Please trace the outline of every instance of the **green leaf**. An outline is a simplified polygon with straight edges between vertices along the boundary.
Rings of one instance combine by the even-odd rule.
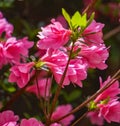
[[[79,26],[83,28],[86,27],[87,23],[87,17],[86,12],[81,18],[80,23],[79,21]]]
[[[64,8],[62,8],[62,13],[65,18],[67,21],[69,23],[71,19],[70,20],[70,15],[68,14]]]
[[[1,84],[2,88],[6,91],[11,93],[16,91],[16,88],[14,86],[14,84],[13,86],[10,82],[9,84],[6,80],[4,80],[4,84]]]
[[[30,29],[30,24],[26,21],[25,20],[21,20],[21,21],[25,28],[28,34],[30,34],[32,31],[31,27]]]
[[[30,118],[30,114],[29,114],[25,112],[25,113],[22,114],[26,117],[24,118],[28,118],[26,119]]]
[[[16,88],[11,86],[12,87],[8,87],[7,90],[7,91],[11,92],[11,93],[16,91]]]
[[[79,90],[75,90],[73,91],[69,94],[63,91],[63,92],[60,93],[64,96],[64,97],[67,102],[71,102],[75,100],[80,97],[82,92]]]
[[[68,101],[71,102],[80,97],[81,95],[81,91],[75,90],[71,92],[68,97]]]
[[[62,9],[62,13],[64,17],[68,23],[71,28],[71,20],[70,16],[63,7]]]
[[[81,19],[81,16],[79,12],[78,11],[76,12],[75,13],[72,17],[71,22],[73,27],[75,28],[79,26],[79,23]]]

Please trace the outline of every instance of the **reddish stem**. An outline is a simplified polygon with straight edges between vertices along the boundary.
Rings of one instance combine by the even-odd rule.
[[[92,9],[95,4],[96,4],[97,0],[92,0],[89,4],[85,9],[83,12],[83,14],[87,13]]]

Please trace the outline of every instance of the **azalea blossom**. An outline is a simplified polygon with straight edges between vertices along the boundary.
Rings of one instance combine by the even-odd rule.
[[[94,101],[97,102],[98,102],[105,99],[109,98],[110,99],[114,99],[118,98],[118,94],[120,94],[119,82],[117,81],[115,81],[114,84],[113,84],[99,95],[98,95]],[[110,80],[111,79],[110,76],[109,76],[106,81],[102,82],[102,78],[100,76],[100,88],[101,88],[107,84]]]
[[[3,125],[1,126],[18,126],[16,122],[10,122],[6,123]]]
[[[78,59],[72,59],[69,64],[68,67],[63,83],[63,86],[71,84],[70,83],[70,82],[74,84],[76,84],[81,87],[82,87],[82,83],[81,81],[85,79],[86,79],[87,75],[87,65],[82,62],[82,60]],[[65,69],[65,67],[66,65],[62,66],[56,66],[52,68],[52,71],[54,76],[57,83],[59,84]]]
[[[3,45],[4,44],[0,43],[0,69],[6,64],[8,63],[4,55],[4,52]]]
[[[107,59],[109,55],[108,51],[104,44],[98,46],[92,45],[94,46],[88,46],[84,45],[84,47],[82,44],[81,49],[81,50],[79,54],[82,58],[83,57],[84,62],[86,62],[90,68],[97,68],[102,70],[107,68],[107,64],[105,62]]]
[[[5,65],[9,63],[11,64],[15,64],[20,62],[22,60],[26,60],[24,59],[28,57],[28,53],[29,51],[28,49],[32,47],[34,43],[31,41],[29,41],[27,37],[21,38],[23,39],[18,39],[18,40],[14,37],[11,36],[11,35],[13,31],[13,26],[9,23],[7,21],[3,16],[1,12],[0,13],[0,38],[1,36],[0,45],[0,61],[1,59],[0,65],[0,69]],[[4,37],[3,34],[3,33],[5,33]]]
[[[46,49],[50,48],[57,49],[62,46],[66,44],[68,41],[70,37],[71,33],[71,31],[64,28],[63,27],[60,23],[61,22],[59,22],[52,20],[51,23],[53,23],[43,28],[42,26],[41,30],[42,29],[41,33],[40,31],[38,36],[40,39],[37,44],[37,47],[41,49]]]
[[[0,126],[17,126],[15,125],[19,118],[17,115],[14,115],[14,112],[10,110],[7,110],[0,113]]]
[[[7,37],[11,37],[11,35],[13,32],[13,25],[7,22],[7,21],[3,16],[2,12],[0,12],[0,37],[1,37],[3,32],[5,32],[5,36],[3,37],[9,38]]]
[[[6,59],[11,63],[11,62],[14,63],[18,62],[16,63],[20,62],[20,58],[21,59],[24,57],[28,57],[28,49],[32,47],[33,46],[33,42],[28,41],[28,38],[25,37],[25,38],[17,40],[15,37],[10,37],[12,38],[7,39],[7,41],[3,43],[3,52]]]
[[[68,56],[66,50],[65,51],[63,47],[62,49],[64,50],[52,50],[48,49],[48,50],[44,56],[39,59],[44,62],[45,62],[45,63],[51,71],[53,74],[57,83],[59,84],[62,76],[64,72],[66,65],[68,61]],[[81,87],[82,87],[82,83],[81,80],[84,80],[87,76],[86,69],[87,71],[87,64],[82,62],[81,58],[77,58],[79,59],[71,59],[71,60],[68,67],[66,75],[64,79],[63,86],[71,84],[69,83],[71,82],[80,86]]]
[[[27,63],[15,65],[10,68],[10,72],[11,72],[9,76],[9,82],[16,82],[19,87],[22,88],[28,83],[30,79],[34,72],[35,71],[31,71],[32,67],[33,69],[34,63],[35,62],[31,62]]]
[[[51,67],[58,66],[62,66],[66,65],[66,64],[68,60],[68,55],[66,54],[66,50],[64,51],[63,49],[65,48],[60,49],[62,50],[57,49],[59,50],[47,49],[47,50],[45,54],[46,55],[44,55],[39,59],[44,62],[45,62],[46,65],[51,69],[53,68]]]
[[[20,60],[26,58],[24,57],[28,57],[28,49],[32,47],[34,43],[31,41],[29,41],[27,37],[25,37],[22,39],[18,39],[18,40],[14,37],[11,36],[11,35],[13,31],[13,26],[9,23],[7,21],[3,16],[1,12],[0,13],[0,37],[2,37],[2,39],[0,41],[0,61],[1,59],[0,66],[0,70],[3,66],[4,65],[8,64],[6,63],[11,63],[11,64],[20,62]],[[3,33],[5,33],[5,36],[3,36]]]
[[[99,116],[104,118],[108,123],[115,122],[116,122],[120,123],[120,102],[116,99],[112,99],[114,100],[110,100],[107,104],[98,104],[99,109],[100,107]]]
[[[65,105],[62,105],[58,106],[54,112],[53,113],[51,117],[52,120],[54,120],[58,119],[63,116],[67,114],[72,110],[72,106],[69,104]],[[74,120],[74,116],[72,115],[69,116],[65,118],[58,122],[65,126],[71,125],[69,124]],[[54,125],[57,126],[61,126],[59,125]]]
[[[93,102],[95,106],[93,111],[89,112],[87,116],[88,116],[93,124],[95,124],[102,125],[103,123],[103,119],[107,121],[108,123],[115,122],[120,123],[120,103],[118,95],[120,94],[120,89],[118,80],[117,82],[116,80],[113,84],[99,95],[96,98]],[[100,88],[101,88],[107,84],[110,80],[110,77],[108,77],[108,79],[104,82],[103,83],[100,77]],[[91,108],[90,105],[89,107]]]
[[[101,116],[99,116],[99,112],[97,111],[92,111],[88,113],[87,116],[90,120],[92,124],[100,126],[103,126],[104,122],[104,118]]]
[[[21,126],[44,126],[41,122],[34,118],[30,118],[28,119],[22,119],[20,125]]]
[[[17,64],[22,60],[24,62],[25,62],[25,58],[29,57],[28,56],[28,54],[29,50],[27,50],[33,46],[33,42],[28,40],[28,38],[26,37],[22,39],[17,40],[15,37],[11,37],[7,39],[7,40],[0,43],[0,60],[1,60],[0,64],[0,68],[1,68],[5,65],[9,63],[12,64]]]
[[[31,118],[27,119],[22,119],[20,125],[18,126],[45,126],[45,124],[44,124],[40,121],[39,121],[35,118]],[[61,124],[57,123],[54,123],[50,124],[50,126],[63,126]],[[16,125],[12,125],[10,126],[14,126]]]
[[[94,19],[89,26],[85,29],[82,35],[85,43],[87,44],[94,45],[100,45],[98,44],[103,43],[103,39],[102,38],[103,36],[102,29],[104,26],[105,25],[101,23],[97,23]]]
[[[67,28],[68,26],[67,22],[63,16],[62,15],[58,15],[56,19],[56,21],[60,22],[64,28]]]

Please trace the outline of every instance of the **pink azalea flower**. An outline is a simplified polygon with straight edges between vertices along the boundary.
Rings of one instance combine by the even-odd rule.
[[[103,116],[105,120],[109,123],[111,123],[111,121],[120,123],[120,102],[118,101],[116,100],[118,99],[114,99],[110,101],[106,104],[99,104],[98,106],[100,107],[99,116]]]
[[[98,111],[92,111],[88,113],[87,116],[90,120],[93,125],[103,126],[104,122],[104,119],[101,115],[100,117]]]
[[[108,98],[109,97],[111,99],[119,97],[116,95],[120,94],[119,82],[117,81],[115,81],[114,84],[113,84],[108,88],[104,91],[98,96],[97,97],[95,100],[96,103],[100,101]],[[102,82],[102,80],[100,77],[100,88],[101,88],[107,84],[110,80],[110,75],[105,82]]]
[[[86,70],[87,67],[85,63],[84,65],[80,59],[72,59],[70,62],[69,67],[68,65],[68,69],[63,83],[63,86],[71,84],[69,83],[71,82],[78,85],[78,86],[82,87],[82,82],[80,81],[86,79],[87,75]],[[65,67],[66,65],[62,66],[59,66],[52,68],[52,71],[54,75],[56,82],[59,84],[65,69]]]
[[[88,115],[88,116],[93,124],[102,124],[102,120],[101,119],[103,118],[104,119],[109,123],[111,123],[111,121],[115,122],[120,123],[120,101],[117,99],[119,99],[118,95],[120,94],[120,90],[119,83],[118,81],[115,81],[111,86],[104,91],[98,96],[97,97],[94,101],[94,102],[96,105],[96,107],[93,112],[89,112]],[[101,88],[107,84],[110,79],[110,77],[108,77],[108,78],[103,84],[100,78],[100,88]],[[101,120],[100,123],[99,120]]]
[[[22,119],[21,124],[20,122],[20,126],[45,126],[43,124],[34,118],[29,118],[31,119],[26,120],[28,119]]]
[[[42,57],[41,56],[40,60],[45,62],[47,65],[48,67],[49,65],[49,68],[53,69],[52,68],[52,67],[57,66],[61,66],[66,65],[66,64],[68,60],[68,56],[65,51],[61,50],[57,50],[49,49],[45,52],[47,53]]]
[[[7,61],[4,55],[3,44],[0,43],[0,70],[3,66],[3,65],[7,64]]]
[[[66,52],[63,47],[63,50],[54,50],[48,49],[46,54],[40,59],[44,62],[45,62],[48,67],[49,67],[53,74],[57,83],[59,84],[60,81],[66,66],[68,59],[68,55],[64,52]],[[65,78],[63,83],[63,87],[65,85],[69,85],[70,83],[71,82],[76,84],[80,86],[81,88],[82,86],[81,80],[84,80],[87,76],[86,69],[87,67],[85,63],[84,65],[81,59],[72,59],[70,62]]]
[[[110,101],[109,100],[108,104],[98,104],[99,109],[100,107],[99,116],[103,116],[105,120],[109,123],[111,123],[113,120],[113,122],[117,122],[120,123],[120,102],[118,101],[116,100],[118,99],[114,99]]]
[[[35,62],[29,62],[31,63],[26,63],[13,66],[10,70],[11,72],[9,78],[9,82],[16,82],[19,87],[22,88],[29,82],[31,75],[32,77],[33,71],[31,72],[32,67],[33,69],[34,63]]]
[[[18,126],[16,122],[10,122],[6,123],[3,125],[1,126]]]
[[[47,50],[45,49],[38,49],[36,53],[35,52],[35,57],[39,57],[40,58],[46,54]]]
[[[65,19],[62,15],[58,15],[58,18],[57,16],[56,21],[60,22],[64,28],[67,28],[68,27],[67,23]]]
[[[85,42],[86,43],[91,45],[92,43],[92,45],[97,44],[97,45],[101,43],[103,43],[103,39],[102,38],[103,36],[102,29],[104,26],[105,25],[101,23],[97,23],[94,19],[91,24],[85,29],[83,33],[83,37]]]
[[[51,48],[56,49],[66,44],[68,41],[70,37],[71,33],[71,31],[63,28],[61,24],[58,22],[53,21],[55,20],[50,21],[53,23],[49,25],[43,28],[42,27],[42,31],[41,33],[40,31],[38,36],[40,39],[37,44],[37,47],[41,49],[46,49]]]
[[[51,119],[54,120],[55,120],[67,114],[72,110],[72,106],[69,104],[65,105],[62,105],[57,107],[55,111],[56,112],[53,112]],[[70,125],[71,121],[75,120],[74,119],[74,116],[72,115],[69,116],[61,120],[60,123],[65,126],[66,126]],[[59,126],[58,124],[57,126]]]
[[[6,38],[11,37],[11,35],[13,31],[13,25],[7,22],[7,21],[3,16],[1,12],[0,13],[0,37],[1,37],[3,32],[5,32],[5,36]]]
[[[29,42],[27,38],[23,38],[23,39],[16,40],[16,38],[12,37],[10,38],[4,43],[3,42],[4,46],[3,44],[4,51],[4,55],[5,57],[10,63],[13,62],[15,63],[20,61],[21,57],[24,58],[22,57],[27,57],[28,55],[28,49],[32,47],[33,46],[33,42]]]
[[[18,120],[20,118],[16,115],[14,115],[13,111],[9,110],[5,111],[4,110],[1,114],[0,112],[0,126],[15,126],[14,123],[15,125]],[[10,125],[11,124],[13,125]]]
[[[83,58],[86,62],[87,64],[88,62],[89,67],[92,68],[97,68],[102,70],[107,68],[107,64],[105,64],[105,62],[107,59],[109,55],[108,51],[105,46],[106,45],[101,44],[103,45],[95,46],[96,45],[89,47],[90,46],[85,46],[85,45],[81,47],[81,50],[79,55],[83,57]]]
[[[50,78],[46,79],[39,79],[38,82],[39,91],[40,91],[39,93],[38,91],[36,81],[35,84],[31,85],[32,86],[27,87],[26,91],[36,94],[38,97],[39,95],[40,92],[40,97],[41,95],[43,98],[47,97],[45,98],[49,97],[50,93],[51,81],[51,79]],[[45,93],[46,93],[46,94],[45,95]]]

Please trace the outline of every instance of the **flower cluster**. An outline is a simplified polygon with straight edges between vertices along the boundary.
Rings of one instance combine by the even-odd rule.
[[[28,58],[29,54],[29,49],[33,46],[34,42],[30,41],[29,41],[27,37],[25,37],[21,39],[17,39],[17,38],[12,36],[13,30],[13,26],[9,23],[6,20],[3,16],[1,12],[0,13],[0,38],[1,36],[0,45],[0,60],[1,60],[0,64],[0,68],[1,70],[3,66],[9,64],[11,65],[10,72],[11,70],[11,73],[9,77],[9,81],[12,82],[16,82],[19,87],[21,88],[25,86],[30,79],[30,75],[28,74],[31,74],[30,70],[34,65],[34,63],[33,62],[29,63],[27,63],[26,58]],[[5,32],[5,36],[1,35]]]
[[[91,113],[90,111],[87,116],[88,116],[93,124],[96,124],[102,126],[104,123],[104,119],[109,123],[113,122],[117,122],[120,123],[120,104],[118,95],[120,94],[120,90],[119,83],[118,81],[115,81],[109,88],[104,91],[99,95],[98,95],[94,101],[93,100],[89,106],[90,110],[91,109]],[[100,88],[101,88],[107,84],[108,81],[109,83],[110,77],[108,77],[108,79],[103,83],[100,77]],[[93,106],[92,105],[95,107],[91,108]]]
[[[1,41],[0,46],[0,57],[2,62],[0,63],[0,67],[1,69],[4,64],[10,63],[12,66],[10,70],[10,74],[9,79],[10,82],[16,82],[19,87],[21,88],[25,86],[29,81],[31,76],[33,75],[34,71],[32,68],[35,66],[40,68],[45,67],[51,71],[57,83],[59,84],[66,67],[69,58],[69,54],[72,47],[71,46],[71,42],[73,34],[72,30],[65,29],[61,24],[53,19],[50,23],[53,23],[43,28],[42,29],[38,36],[40,39],[37,43],[37,47],[39,48],[42,53],[43,50],[43,52],[42,56],[38,56],[39,60],[36,64],[32,62],[31,63],[27,63],[25,58],[29,57],[28,56],[28,49],[32,47],[33,46],[33,42],[29,42],[27,38],[20,39],[18,40],[14,37],[13,37],[9,34],[8,38],[5,40]],[[104,69],[108,66],[104,63],[107,59],[109,54],[107,49],[103,43],[102,34],[102,29],[104,25],[93,20],[85,29],[81,35],[76,40],[72,54],[73,56],[70,61],[62,86],[68,85],[71,83],[77,84],[78,86],[82,87],[82,80],[86,79],[87,75],[87,72],[88,68],[93,68]],[[2,27],[7,23],[5,19]],[[7,31],[11,32],[11,26]],[[4,30],[5,32],[5,27]]]
[[[68,85],[72,83],[76,84],[82,87],[82,82],[80,81],[86,79],[87,75],[87,72],[88,68],[95,68],[102,69],[102,70],[107,68],[107,66],[105,63],[109,55],[108,51],[104,44],[103,45],[102,33],[102,29],[104,25],[93,20],[90,25],[86,28],[82,34],[82,37],[80,36],[77,38],[75,44],[74,43],[73,55],[68,66],[68,71],[67,69],[66,75],[64,79],[63,86]],[[51,24],[42,29],[38,36],[40,39],[37,44],[38,48],[42,49],[41,52],[44,48],[44,52],[46,49],[46,53],[42,56],[40,57],[40,61],[44,62],[51,71],[53,74],[57,83],[59,84],[63,74],[69,58],[69,54],[72,47],[70,42],[71,40],[70,35],[72,35],[72,29],[71,31],[64,28],[62,26],[59,22],[51,20],[53,24]]]
[[[21,60],[25,60],[23,59],[28,57],[28,53],[29,53],[28,49],[32,47],[34,43],[31,41],[29,41],[27,37],[20,39],[17,40],[15,36],[14,38],[12,35],[13,31],[13,26],[9,23],[7,22],[5,18],[3,18],[1,11],[0,14],[0,38],[1,36],[0,43],[0,58],[1,60],[0,65],[0,69],[5,65],[9,63],[12,65],[14,64],[18,64]],[[3,36],[3,33],[5,33],[5,36]]]

